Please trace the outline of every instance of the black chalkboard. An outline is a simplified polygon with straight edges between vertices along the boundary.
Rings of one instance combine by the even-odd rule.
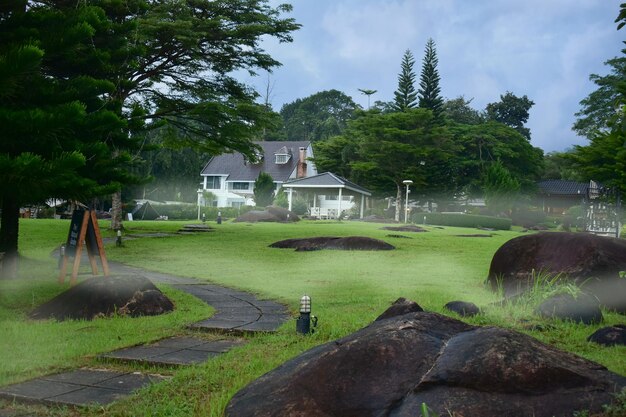
[[[66,244],[66,255],[71,256],[75,256],[77,245],[78,247],[79,242],[78,242],[82,226],[83,220],[85,214],[85,210],[74,210],[72,216],[70,227]]]

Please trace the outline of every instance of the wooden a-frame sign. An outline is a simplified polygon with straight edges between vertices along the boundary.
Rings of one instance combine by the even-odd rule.
[[[68,259],[72,255],[74,258],[73,267],[71,277],[70,284],[75,285],[80,265],[83,246],[86,245],[88,257],[91,265],[92,273],[94,276],[98,274],[98,269],[96,261],[96,256],[100,257],[104,276],[109,276],[109,270],[102,239],[96,216],[95,211],[85,210],[75,210],[73,213],[65,249],[63,256],[59,278],[59,283],[63,284],[65,281]]]

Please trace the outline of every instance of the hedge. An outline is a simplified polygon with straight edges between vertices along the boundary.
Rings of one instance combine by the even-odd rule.
[[[511,219],[505,218],[500,218],[488,216],[459,213],[416,213],[413,217],[413,221],[416,223],[422,223],[434,225],[475,228],[481,227],[499,230],[510,230],[512,222]]]
[[[167,216],[169,220],[196,220],[198,217],[198,205],[152,205],[159,215]],[[207,221],[215,221],[219,211],[223,219],[237,218],[240,215],[252,210],[259,209],[251,206],[242,206],[241,208],[227,207],[222,208],[214,207],[201,207],[200,212],[202,216],[203,212]]]

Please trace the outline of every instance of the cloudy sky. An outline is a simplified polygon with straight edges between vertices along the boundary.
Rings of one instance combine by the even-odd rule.
[[[291,14],[302,26],[290,44],[279,44],[273,41],[266,42],[265,48],[284,65],[271,75],[273,89],[270,99],[276,111],[284,104],[324,90],[337,89],[349,95],[363,107],[367,107],[367,97],[358,92],[358,88],[379,90],[371,100],[392,101],[403,52],[410,49],[416,60],[414,69],[419,78],[425,43],[430,36],[435,40],[439,62],[440,84],[444,98],[453,98],[463,95],[477,109],[484,109],[487,103],[498,101],[501,94],[510,91],[519,96],[527,95],[536,104],[531,110],[528,125],[531,130],[533,144],[547,151],[563,150],[575,144],[586,144],[585,139],[576,136],[571,130],[580,101],[596,88],[588,79],[591,73],[606,74],[605,61],[620,54],[626,35],[626,27],[618,32],[614,21],[618,13],[621,0],[291,0],[294,9]],[[247,81],[262,91],[267,83],[266,74]]]

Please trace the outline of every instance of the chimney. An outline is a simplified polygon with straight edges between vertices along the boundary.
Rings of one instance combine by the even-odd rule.
[[[299,160],[297,165],[297,169],[296,178],[302,178],[306,177],[307,168],[306,157],[306,148],[304,147],[300,147],[299,150]]]

